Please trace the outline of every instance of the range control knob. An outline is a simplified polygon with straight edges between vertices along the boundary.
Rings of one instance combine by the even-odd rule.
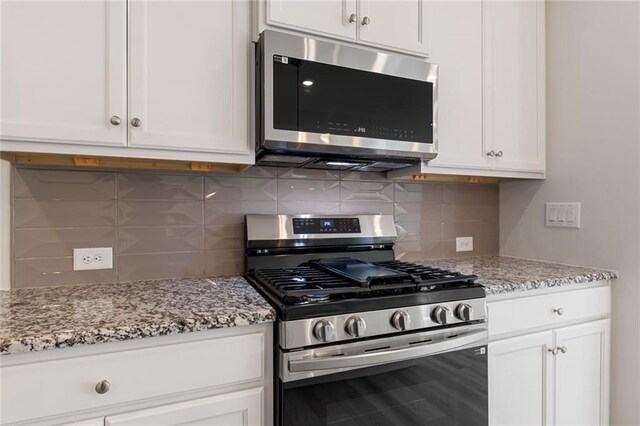
[[[473,309],[470,304],[462,303],[456,307],[455,313],[456,317],[463,321],[469,321],[471,320],[471,316]]]
[[[448,317],[450,310],[446,307],[440,306],[438,306],[432,310],[431,316],[432,320],[437,323],[442,325],[447,324],[448,318]]]
[[[355,337],[359,337],[363,336],[366,326],[365,321],[361,317],[357,316],[352,316],[346,321],[345,326],[345,330],[350,336]]]
[[[402,331],[406,330],[410,328],[410,317],[408,313],[404,311],[396,311],[391,318],[391,322],[394,328]]]
[[[330,322],[326,320],[320,320],[315,324],[313,329],[313,333],[316,338],[322,342],[329,342],[335,338],[335,329],[334,325]]]

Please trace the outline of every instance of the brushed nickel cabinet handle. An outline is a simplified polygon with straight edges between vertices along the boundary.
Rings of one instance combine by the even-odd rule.
[[[495,154],[497,158],[498,157],[502,157],[503,155],[503,151],[499,150],[501,151],[499,151]]]
[[[111,386],[108,380],[103,380],[99,382],[98,382],[95,387],[95,391],[99,394],[104,394],[108,392]]]
[[[553,310],[557,315],[562,316],[564,313],[564,309],[560,307],[561,308],[556,308]]]
[[[357,21],[357,15],[355,13],[351,13],[348,19],[349,24],[350,23],[353,23]]]
[[[131,121],[131,125],[136,128],[141,126],[141,120],[138,118],[133,118]]]
[[[557,348],[551,348],[547,350],[552,353],[555,356],[557,356],[559,351],[559,349]]]
[[[563,346],[558,349],[564,354],[567,353],[568,350],[566,346]]]
[[[489,157],[492,157],[496,155],[494,150],[490,150],[486,155]]]
[[[115,126],[117,126],[121,124],[121,118],[118,116],[112,116],[110,119],[110,123]]]
[[[371,21],[369,17],[365,16],[362,20],[361,24],[364,26],[369,25]]]

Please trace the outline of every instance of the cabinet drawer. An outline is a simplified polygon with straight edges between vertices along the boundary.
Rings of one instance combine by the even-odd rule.
[[[599,287],[551,294],[492,302],[488,302],[488,327],[490,337],[506,333],[510,333],[559,324],[566,322],[605,316],[610,313],[610,286]],[[562,310],[562,316],[555,310]]]
[[[0,368],[0,378],[2,398],[0,409],[0,423],[31,419],[144,399],[217,386],[260,379],[264,376],[264,336],[261,332],[245,335],[102,354]],[[96,383],[106,379],[110,384],[108,392],[101,394],[96,393]]]

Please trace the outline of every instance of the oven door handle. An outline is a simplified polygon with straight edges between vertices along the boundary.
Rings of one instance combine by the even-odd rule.
[[[379,351],[354,355],[344,356],[332,356],[293,360],[289,360],[289,372],[305,372],[319,370],[350,368],[364,367],[405,360],[447,352],[482,342],[486,342],[488,334],[486,330],[481,330],[468,333],[439,342],[433,343],[416,344],[409,347],[385,351]]]

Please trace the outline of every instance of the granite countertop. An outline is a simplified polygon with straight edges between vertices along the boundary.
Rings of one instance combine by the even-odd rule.
[[[43,350],[187,332],[275,321],[275,310],[241,277],[214,277],[158,280],[21,289],[0,291],[0,355]]]
[[[477,256],[442,260],[428,261],[422,262],[427,265],[460,272],[464,274],[473,274],[478,276],[477,283],[482,284],[488,296],[577,284],[583,284],[617,278],[617,272],[605,270],[567,265],[503,256]]]

